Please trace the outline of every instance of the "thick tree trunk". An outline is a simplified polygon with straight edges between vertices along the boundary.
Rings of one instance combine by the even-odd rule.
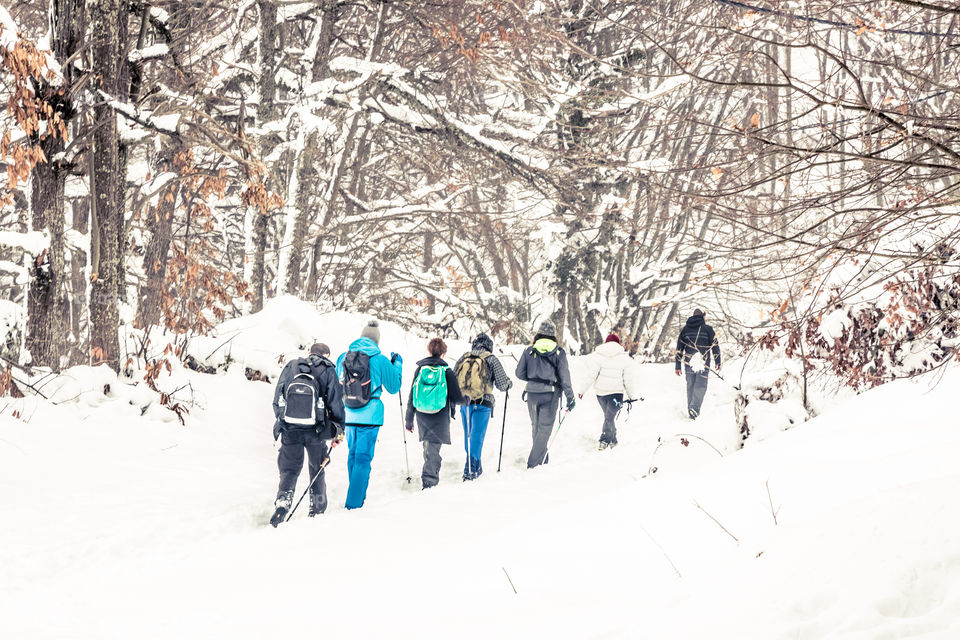
[[[267,238],[268,219],[266,215],[255,209],[252,213],[252,255],[249,281],[252,298],[250,304],[250,311],[255,313],[263,309],[265,298],[265,253]]]
[[[260,24],[258,45],[260,72],[258,84],[259,92],[259,103],[257,107],[257,126],[261,127],[266,123],[275,118],[277,111],[275,103],[276,85],[275,76],[279,34],[277,22],[277,8],[276,3],[268,0],[258,0],[257,4],[259,12]],[[267,243],[268,220],[265,213],[255,209],[247,216],[245,233],[248,266],[244,270],[251,294],[250,311],[256,313],[263,308],[265,293],[265,251]],[[265,157],[274,145],[261,143],[260,148],[261,157]]]
[[[50,243],[48,249],[34,259],[31,271],[31,282],[28,292],[28,320],[26,346],[32,357],[32,363],[59,371],[61,367],[61,357],[65,355],[66,328],[63,321],[65,301],[64,286],[64,187],[65,177],[59,164],[54,161],[37,165],[34,170],[31,201],[32,210],[31,223],[34,231],[47,231]],[[46,157],[52,158],[63,149],[62,139],[47,138],[42,144]]]
[[[28,319],[26,345],[32,356],[33,364],[49,367],[56,371],[67,364],[66,340],[68,311],[65,285],[67,281],[64,241],[64,188],[67,175],[65,168],[55,159],[65,148],[64,138],[51,136],[42,141],[41,145],[48,162],[36,166],[33,173],[31,202],[31,224],[34,231],[47,231],[50,243],[48,251],[35,259],[31,271],[32,280],[28,292]],[[84,2],[80,0],[50,0],[51,48],[57,60],[63,63],[78,50],[84,30]],[[63,65],[65,91],[70,89],[73,79],[73,65]],[[67,131],[71,114],[67,109],[58,112]]]
[[[109,104],[100,103],[94,109],[91,173],[91,195],[94,203],[96,225],[90,232],[96,236],[99,247],[97,259],[93,267],[90,307],[91,329],[91,359],[93,363],[105,362],[119,371],[118,314],[118,279],[120,271],[119,228],[122,224],[121,208],[118,198],[120,192],[118,171],[119,156],[117,115]],[[99,88],[110,95],[117,95],[119,81],[121,20],[126,20],[125,3],[118,0],[99,0],[90,6],[93,63],[98,72]]]

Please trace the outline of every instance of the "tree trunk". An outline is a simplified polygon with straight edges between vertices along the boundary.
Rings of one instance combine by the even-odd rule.
[[[276,117],[277,109],[275,103],[276,85],[275,76],[278,45],[277,5],[270,0],[257,0],[260,22],[258,47],[260,72],[258,81],[259,97],[256,120],[258,128]],[[262,310],[265,296],[265,253],[267,242],[268,221],[266,213],[254,208],[248,212],[245,222],[246,256],[245,278],[250,286],[251,300],[249,310],[254,313]],[[260,148],[261,157],[267,156],[274,145],[261,141]],[[265,182],[269,183],[265,176]]]
[[[159,324],[161,307],[160,303],[166,275],[178,189],[178,182],[173,180],[162,191],[156,211],[156,218],[151,226],[153,233],[144,251],[143,270],[146,275],[146,282],[140,293],[136,326],[141,329]]]
[[[119,301],[127,301],[125,259],[127,244],[127,234],[125,208],[126,182],[128,162],[128,145],[117,137],[117,177],[116,182],[117,194],[116,199],[118,210],[118,222],[116,228],[116,241],[118,256],[116,281]],[[126,3],[124,3],[117,21],[119,54],[117,69],[117,87],[111,94],[117,100],[121,102],[127,102],[131,83],[131,75],[127,49],[129,30],[129,17]]]
[[[86,350],[86,338],[89,328],[89,321],[87,302],[87,291],[88,281],[86,275],[86,271],[88,264],[88,254],[80,249],[72,249],[69,254],[71,270],[71,292],[69,297],[70,311],[70,332],[74,337],[70,354],[70,365],[86,363],[88,359],[88,354]],[[90,202],[85,198],[73,202],[73,211],[72,228],[79,233],[86,235],[90,230]]]
[[[98,103],[94,111],[91,172],[91,194],[95,208],[96,225],[90,232],[98,238],[99,254],[93,268],[90,307],[91,329],[91,360],[93,364],[104,362],[119,371],[118,314],[118,282],[120,257],[118,242],[122,208],[117,200],[120,192],[118,171],[119,155],[117,115],[109,104]],[[90,20],[92,28],[92,52],[94,68],[98,70],[99,88],[109,95],[117,95],[119,83],[121,21],[126,19],[125,4],[119,0],[100,0],[90,5]]]
[[[30,271],[31,281],[28,293],[28,320],[26,346],[32,357],[32,364],[49,367],[56,372],[61,369],[61,358],[65,353],[66,328],[63,321],[65,301],[64,292],[64,194],[65,174],[58,162],[39,163],[34,169],[31,202],[32,210],[31,223],[34,231],[47,231],[49,239],[49,249],[34,259]],[[63,149],[63,140],[50,137],[43,141],[42,147],[47,158],[52,158]]]

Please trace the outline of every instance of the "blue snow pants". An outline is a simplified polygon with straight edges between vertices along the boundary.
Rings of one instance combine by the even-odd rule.
[[[464,431],[464,445],[467,456],[464,472],[465,477],[470,476],[474,478],[482,473],[481,456],[486,432],[492,413],[492,408],[478,404],[470,404],[460,407],[461,415]]]
[[[349,426],[345,428],[347,444],[349,449],[347,463],[349,482],[345,506],[348,509],[360,508],[364,503],[368,486],[375,446],[380,426]]]

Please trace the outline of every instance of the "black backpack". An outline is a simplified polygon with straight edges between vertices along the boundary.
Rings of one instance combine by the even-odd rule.
[[[317,378],[313,375],[311,365],[305,360],[301,359],[297,364],[298,372],[286,386],[282,399],[283,410],[282,419],[286,424],[301,426],[312,426],[326,423],[326,409]]]
[[[346,407],[357,409],[366,405],[371,399],[372,395],[369,356],[359,351],[348,351],[342,363],[341,383],[343,388],[343,402]]]

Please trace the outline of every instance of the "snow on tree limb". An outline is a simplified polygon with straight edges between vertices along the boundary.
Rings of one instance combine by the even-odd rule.
[[[121,102],[102,91],[98,90],[98,95],[113,109],[119,114],[140,125],[176,139],[180,139],[180,135],[176,128],[181,118],[178,114],[156,117],[149,111],[141,110],[130,104]]]
[[[23,249],[27,254],[37,256],[50,247],[49,238],[46,233],[37,231],[30,231],[25,233],[8,231],[0,231],[0,246]]]

